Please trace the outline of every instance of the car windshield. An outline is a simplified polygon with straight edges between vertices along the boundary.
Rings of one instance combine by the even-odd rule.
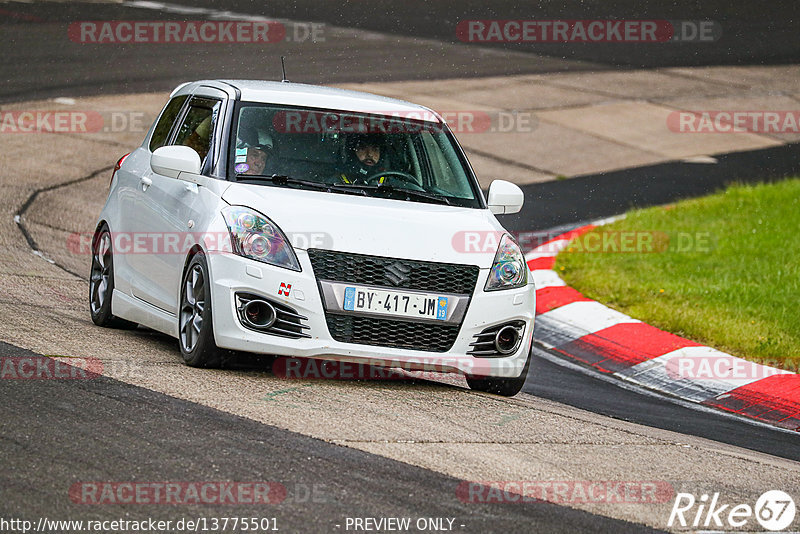
[[[421,120],[422,113],[398,113],[391,116],[296,108],[243,102],[235,113],[229,172],[230,180],[269,186],[301,188],[336,193],[348,193],[477,208],[481,207],[479,189],[449,131],[439,123]]]

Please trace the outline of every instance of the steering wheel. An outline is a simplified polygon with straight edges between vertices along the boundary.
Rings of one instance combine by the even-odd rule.
[[[366,183],[370,185],[377,185],[378,179],[382,177],[394,177],[405,183],[412,185],[420,190],[424,190],[419,184],[414,176],[408,173],[397,171],[383,171],[374,174],[366,179]]]

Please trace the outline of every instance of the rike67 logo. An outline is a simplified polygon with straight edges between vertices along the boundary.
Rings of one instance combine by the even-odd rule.
[[[791,496],[781,490],[770,490],[760,495],[753,506],[746,503],[731,504],[723,502],[718,492],[711,495],[703,494],[698,498],[689,493],[677,493],[667,524],[668,527],[721,528],[759,528],[752,524],[752,519],[756,520],[761,527],[769,531],[782,531],[789,527],[795,519],[796,509],[794,501]]]

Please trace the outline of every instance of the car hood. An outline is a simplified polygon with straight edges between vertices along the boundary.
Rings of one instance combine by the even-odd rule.
[[[473,209],[417,202],[247,184],[234,184],[223,193],[223,199],[229,204],[249,207],[265,215],[278,225],[297,249],[316,248],[380,256],[474,265],[484,268],[491,268],[500,238],[505,231],[488,209]]]

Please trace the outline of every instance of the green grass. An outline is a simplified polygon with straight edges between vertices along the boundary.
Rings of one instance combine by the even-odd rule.
[[[585,235],[557,256],[556,269],[566,282],[587,296],[659,328],[746,359],[797,371],[800,360],[800,180],[796,178],[772,184],[732,186],[720,193],[671,205],[632,211],[624,219],[595,230],[600,236]],[[596,249],[601,236],[623,235],[612,232],[637,232],[644,251],[650,243],[653,253],[589,252],[581,249]]]

